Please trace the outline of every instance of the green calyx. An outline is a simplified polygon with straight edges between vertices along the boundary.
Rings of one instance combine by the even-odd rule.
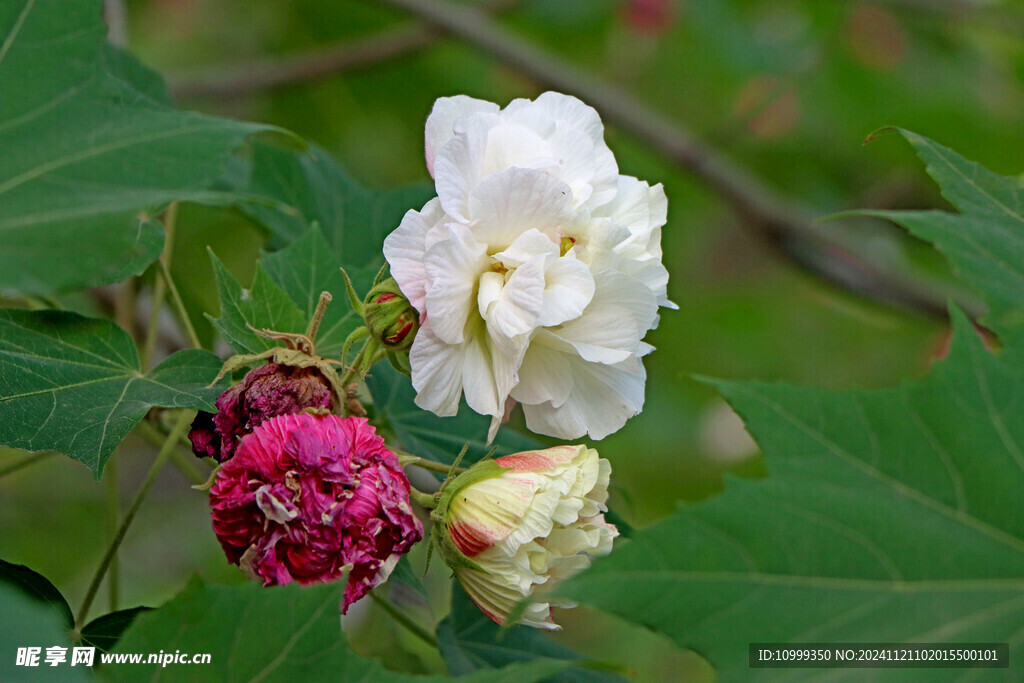
[[[478,481],[499,476],[508,469],[502,467],[492,460],[483,460],[459,475],[446,479],[436,497],[436,504],[430,516],[434,523],[431,535],[433,545],[450,568],[467,568],[486,573],[490,573],[463,553],[452,540],[449,530],[449,510],[452,502],[462,490]]]
[[[350,371],[353,378],[363,379],[374,363],[385,358],[398,371],[408,376],[412,375],[408,354],[419,327],[419,315],[404,296],[393,278],[383,279],[389,267],[385,264],[378,273],[370,291],[364,301],[357,293],[346,271],[342,269],[349,301],[354,312],[364,320],[364,325],[353,331],[345,341],[342,352],[342,362]],[[348,358],[353,346],[361,340],[366,340],[353,362],[349,364]]]

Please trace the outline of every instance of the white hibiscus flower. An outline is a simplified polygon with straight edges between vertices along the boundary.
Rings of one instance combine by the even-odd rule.
[[[652,349],[641,338],[658,323],[657,306],[673,306],[666,297],[667,272],[661,262],[660,229],[665,221],[667,204],[662,187],[619,175],[615,159],[603,139],[603,127],[596,111],[574,98],[549,91],[533,101],[515,100],[502,110],[495,104],[461,96],[438,100],[426,124],[426,158],[439,194],[419,211],[409,211],[383,247],[394,278],[421,316],[421,326],[409,355],[418,405],[441,415],[454,415],[463,394],[473,411],[492,416],[491,437],[512,401],[522,403],[530,430],[570,440],[586,434],[597,440],[617,430],[643,406],[645,374],[640,358]]]

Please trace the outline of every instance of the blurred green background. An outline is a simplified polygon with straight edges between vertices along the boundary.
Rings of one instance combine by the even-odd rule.
[[[862,147],[863,138],[881,126],[896,125],[920,132],[1003,174],[1019,173],[1024,144],[1024,13],[1017,3],[956,0],[807,1],[765,0],[533,0],[503,3],[493,21],[553,57],[627,90],[640,102],[694,132],[717,152],[746,168],[779,193],[821,215],[859,207],[890,208],[945,206],[906,144],[892,136]],[[938,318],[865,300],[822,281],[787,259],[713,191],[626,129],[608,125],[607,138],[623,173],[666,186],[670,217],[662,235],[671,298],[679,304],[646,339],[658,349],[649,358],[645,412],[598,445],[616,471],[612,505],[635,526],[648,525],[672,511],[679,501],[697,501],[727,486],[727,475],[768,476],[736,416],[693,375],[779,380],[834,386],[883,386],[923,374],[943,343],[946,325]],[[427,45],[383,58],[390,41],[419,25],[406,14],[369,0],[128,0],[122,7],[127,48],[171,80],[179,107],[280,125],[332,151],[357,179],[373,187],[429,181],[423,159],[422,126],[435,98],[460,93],[500,102],[540,94],[544,84],[457,38],[439,36]],[[80,463],[54,457],[0,478],[0,557],[30,566],[52,580],[77,605],[106,543],[102,525],[83,525],[80,519],[105,519],[105,490]],[[226,563],[210,530],[204,494],[190,490],[180,472],[168,468],[126,539],[121,556],[121,605],[158,604],[177,592],[194,570],[213,581],[240,581],[241,575]],[[202,312],[218,312],[206,248],[209,244],[243,283],[249,282],[264,238],[236,212],[184,206],[172,269],[202,335],[213,341]],[[564,640],[595,656],[617,652],[651,680],[683,670],[707,673],[697,656],[673,652],[665,640],[582,610],[565,616]],[[947,281],[941,259],[890,225],[823,223],[815,230],[840,233],[856,255],[932,283]],[[270,88],[252,88],[253,73],[265,75],[300,53],[316,52],[307,62],[355,47],[371,55],[364,62]],[[152,458],[152,447],[132,438],[119,450],[111,473],[118,478],[122,506],[126,506]],[[372,612],[356,644],[368,652],[388,653],[397,640],[416,649]],[[437,671],[441,662],[426,653],[390,665]],[[18,452],[0,452],[0,469],[23,458]],[[444,612],[443,596],[422,609]]]

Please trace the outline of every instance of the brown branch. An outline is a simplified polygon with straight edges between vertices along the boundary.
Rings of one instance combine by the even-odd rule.
[[[127,40],[127,15],[124,0],[104,0],[104,18],[108,26],[108,34],[107,38],[110,43],[118,47],[125,47]]]
[[[789,201],[748,172],[690,134],[684,127],[651,109],[623,88],[577,68],[496,26],[485,14],[473,8],[435,0],[384,0],[387,4],[403,9],[430,25],[454,35],[549,88],[575,95],[597,109],[605,120],[625,130],[685,170],[699,178],[733,208],[749,227],[761,234],[799,266],[843,288],[891,305],[899,305],[936,317],[946,318],[946,303],[949,295],[886,266],[866,261],[846,247],[838,238],[812,226],[812,212]]]
[[[441,32],[423,25],[413,25],[389,30],[365,39],[274,59],[269,59],[230,67],[211,73],[206,69],[169,78],[174,99],[212,98],[222,100],[240,97],[253,93],[299,84],[324,80],[340,72],[377,64],[429,46],[441,36]],[[522,0],[481,0],[481,11],[500,12],[510,9]]]

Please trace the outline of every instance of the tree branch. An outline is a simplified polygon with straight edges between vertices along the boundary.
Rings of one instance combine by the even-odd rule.
[[[321,81],[340,72],[377,64],[429,46],[441,36],[441,32],[423,25],[412,25],[386,31],[370,38],[279,58],[228,67],[210,74],[206,69],[169,78],[171,91],[175,99],[211,98],[221,100],[236,98],[254,93],[297,84]],[[481,0],[480,9],[489,12],[502,12],[518,4],[522,0]]]
[[[596,108],[607,122],[617,125],[701,180],[736,211],[748,226],[760,233],[799,266],[839,286],[888,304],[903,306],[934,317],[946,318],[946,303],[949,295],[892,269],[867,261],[847,248],[839,239],[812,226],[812,212],[789,201],[748,172],[693,136],[684,127],[646,106],[625,89],[581,70],[496,26],[486,15],[474,8],[435,0],[383,0],[387,4],[405,10],[430,25],[454,35],[549,88],[575,95]]]
[[[108,33],[107,40],[113,45],[120,47],[124,47],[127,42],[127,15],[124,0],[104,0],[104,17],[108,27]]]

